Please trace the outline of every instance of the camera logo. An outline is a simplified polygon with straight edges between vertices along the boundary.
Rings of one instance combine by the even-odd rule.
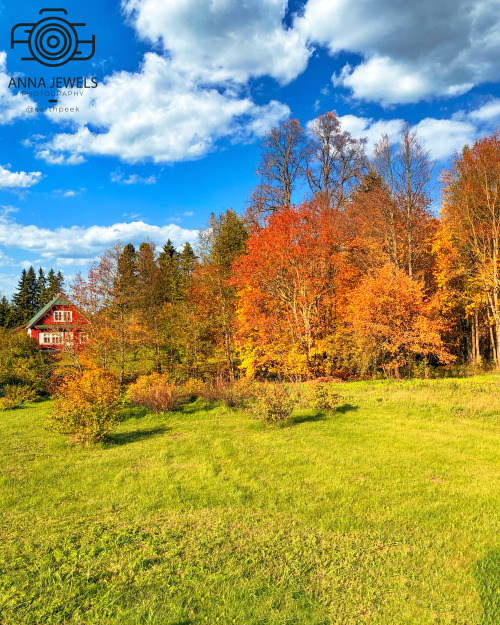
[[[86,23],[72,23],[59,15],[52,15],[42,18],[36,23],[20,23],[13,27],[11,33],[11,50],[15,44],[27,44],[32,57],[23,57],[22,60],[35,61],[49,67],[56,67],[64,65],[72,60],[83,61],[91,59],[95,53],[95,35],[89,40],[79,39],[76,27],[86,27]],[[67,14],[66,9],[41,9],[39,15],[49,12]]]

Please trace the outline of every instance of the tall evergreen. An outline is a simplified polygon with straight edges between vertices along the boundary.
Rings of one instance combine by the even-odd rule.
[[[137,253],[134,246],[129,243],[123,249],[118,257],[117,264],[117,274],[115,287],[117,292],[117,300],[128,308],[132,306],[137,291],[138,263]]]
[[[170,238],[163,247],[161,252],[158,257],[159,269],[160,267],[162,297],[163,301],[170,303],[177,302],[180,296],[179,271],[179,255],[172,243]]]
[[[4,295],[0,300],[0,327],[8,327],[9,322],[10,306],[9,302]]]
[[[62,291],[64,284],[64,279],[62,273],[58,270],[57,275],[51,267],[47,275],[46,282],[46,303],[55,297],[58,293]]]
[[[41,266],[38,273],[37,288],[37,295],[38,299],[37,304],[37,308],[40,309],[50,300],[47,299],[47,286],[45,274]]]
[[[37,312],[37,281],[33,266],[27,271],[23,268],[17,290],[14,294],[12,302],[13,304],[10,312],[9,325],[14,326],[18,326],[23,324],[30,320],[33,315]]]
[[[197,259],[196,255],[191,245],[187,241],[179,255],[179,280],[181,293],[184,293],[189,281],[189,279],[196,265]]]

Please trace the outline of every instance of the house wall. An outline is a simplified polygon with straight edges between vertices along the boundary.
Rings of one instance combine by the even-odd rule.
[[[88,321],[72,306],[68,305],[55,305],[41,318],[37,321],[36,325],[46,325],[51,327],[49,328],[40,330],[36,328],[31,328],[31,336],[39,343],[42,348],[49,348],[62,350],[64,347],[64,343],[56,344],[52,343],[48,344],[40,342],[41,336],[46,333],[69,332],[73,332],[73,344],[77,345],[82,343],[81,334],[85,334],[85,330],[84,326],[88,325]],[[72,311],[72,322],[62,321],[56,321],[55,311]]]

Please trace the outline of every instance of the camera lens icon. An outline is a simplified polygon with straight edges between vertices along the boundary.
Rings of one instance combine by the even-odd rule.
[[[78,47],[78,35],[73,25],[61,18],[55,17],[50,17],[36,23],[28,38],[28,46],[33,57],[40,62],[52,66],[58,66],[68,62],[73,58]]]
[[[86,26],[84,23],[72,23],[60,16],[51,15],[40,20],[33,24],[26,23],[18,24],[11,30],[11,49],[16,44],[28,44],[31,56],[21,60],[37,61],[45,66],[57,67],[65,64],[72,60],[88,60],[95,55],[95,35],[89,40],[80,40],[76,27]],[[67,11],[63,9],[41,9],[40,14],[47,12],[62,12],[66,15]]]

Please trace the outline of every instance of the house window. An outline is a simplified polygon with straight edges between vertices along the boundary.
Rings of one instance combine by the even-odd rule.
[[[39,341],[41,345],[59,345],[63,344],[63,333],[41,333]]]
[[[80,343],[84,343],[88,342],[89,338],[88,334],[84,333],[80,333]]]
[[[72,311],[62,310],[57,310],[59,311],[54,311],[54,322],[61,323],[71,323],[72,321]]]

